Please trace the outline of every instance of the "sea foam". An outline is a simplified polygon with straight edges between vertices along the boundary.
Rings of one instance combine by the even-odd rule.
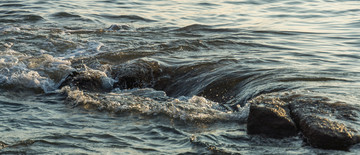
[[[60,80],[64,75],[72,69],[70,61],[61,60],[57,58],[50,55],[45,54],[35,57],[28,56],[24,54],[18,52],[11,49],[7,49],[4,51],[0,51],[0,87],[4,88],[7,86],[12,86],[8,88],[24,90],[29,89],[40,89],[45,92],[49,92],[56,89],[56,82]]]
[[[165,96],[165,93],[158,93],[161,92],[150,88],[140,89],[134,89],[125,91],[117,90],[110,93],[93,93],[71,88],[69,86],[65,86],[59,91],[66,94],[68,103],[74,106],[81,106],[85,108],[94,108],[103,111],[103,110],[111,112],[119,113],[134,112],[149,115],[165,115],[170,117],[187,121],[192,121],[206,123],[217,121],[245,121],[248,115],[249,110],[248,106],[243,107],[236,112],[224,108],[220,103],[211,101],[203,97],[197,96],[193,96],[186,100],[182,100]],[[152,94],[152,97],[147,97],[147,94]]]

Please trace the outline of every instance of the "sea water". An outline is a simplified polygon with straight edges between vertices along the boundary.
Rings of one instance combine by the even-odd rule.
[[[316,154],[320,153],[341,154],[357,154],[360,150],[360,145],[354,145],[348,152],[317,149],[305,144],[300,137],[276,139],[246,135],[246,121],[249,111],[248,101],[259,95],[288,93],[321,97],[330,102],[341,102],[354,105],[360,105],[360,2],[353,0],[313,0],[309,1],[285,0],[223,0],[215,1],[193,0],[100,0],[96,1],[84,0],[26,0],[2,0],[0,5],[0,151],[4,154],[204,154]],[[79,81],[80,87],[66,80],[77,72],[90,81]]]

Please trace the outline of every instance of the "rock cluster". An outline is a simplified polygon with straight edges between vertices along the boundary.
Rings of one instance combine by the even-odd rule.
[[[85,66],[85,69],[81,71],[73,71],[66,77],[61,82],[58,88],[61,88],[65,86],[69,86],[72,88],[78,88],[82,90],[90,91],[95,92],[106,92],[110,91],[115,88],[124,89],[143,88],[147,88],[162,87],[160,80],[162,71],[159,64],[157,62],[149,61],[138,60],[133,63],[128,63],[112,67],[110,72],[106,73],[101,71],[92,69]]]
[[[251,100],[250,111],[247,123],[247,130],[248,134],[259,134],[274,138],[279,138],[302,135],[305,142],[314,147],[326,149],[348,150],[353,145],[360,142],[360,127],[359,123],[360,108],[352,105],[340,103],[330,103],[325,99],[320,97],[296,95],[277,95],[265,94],[257,97]],[[82,71],[76,71],[68,75],[62,82],[59,87],[69,86],[73,88],[94,92],[110,91],[114,88],[124,89],[154,87],[162,87],[166,82],[161,82],[159,78],[162,71],[157,63],[148,62],[150,63],[137,63],[125,66],[120,66],[113,68],[113,74],[109,75],[111,78],[103,72],[96,71],[89,69]]]
[[[353,145],[360,142],[360,135],[358,121],[358,115],[360,111],[360,108],[355,106],[341,103],[330,103],[322,98],[312,97],[308,97],[295,95],[293,96],[288,96],[285,98],[280,98],[265,96],[258,96],[251,101],[250,111],[248,121],[247,130],[248,134],[260,134],[275,138],[279,138],[293,136],[300,132],[302,133],[305,142],[314,147],[326,149],[348,150]]]

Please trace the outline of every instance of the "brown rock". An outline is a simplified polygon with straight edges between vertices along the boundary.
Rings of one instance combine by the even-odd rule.
[[[276,138],[281,138],[286,137],[293,136],[297,135],[297,129],[295,124],[290,117],[290,112],[285,103],[278,100],[276,101],[268,101],[254,99],[250,107],[250,111],[247,123],[247,134],[260,134],[265,135],[269,137]],[[261,102],[256,102],[260,100],[263,101]]]
[[[330,149],[347,150],[351,145],[355,144],[357,140],[356,141],[355,134],[357,133],[355,130],[348,127],[341,123],[333,121],[331,121],[328,119],[317,116],[308,116],[303,118],[302,118],[299,125],[303,133],[306,138],[308,143],[315,147],[326,149]]]
[[[303,134],[304,141],[314,147],[325,149],[348,150],[351,146],[360,142],[360,127],[359,123],[360,107],[343,103],[330,103],[330,100],[326,98],[313,96],[307,96],[295,94],[287,94],[283,95],[275,94],[266,94],[257,97],[250,101],[251,103],[247,129],[248,134],[262,134],[271,137],[279,138],[296,135],[296,129],[299,129]]]
[[[348,150],[352,145],[360,142],[360,136],[359,132],[354,126],[356,127],[356,113],[359,109],[355,107],[345,104],[335,103],[329,103],[321,101],[313,101],[295,100],[290,107],[293,118],[296,123],[302,132],[307,143],[314,147],[326,149]]]

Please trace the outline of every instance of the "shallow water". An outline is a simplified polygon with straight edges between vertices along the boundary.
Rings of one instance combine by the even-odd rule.
[[[355,145],[348,152],[316,149],[309,146],[297,137],[279,140],[247,135],[245,122],[248,114],[248,106],[247,101],[261,94],[286,92],[319,97],[326,99],[330,102],[343,102],[349,104],[359,105],[360,95],[360,56],[359,52],[360,38],[359,2],[348,0],[279,1],[253,0],[234,1],[230,0],[217,2],[178,0],[167,1],[153,0],[120,1],[116,0],[96,1],[83,0],[43,1],[32,0],[22,1],[0,1],[0,97],[0,131],[0,148],[2,153],[30,153],[37,154],[70,153],[101,154],[105,153],[132,154],[147,153],[151,154],[228,153],[253,154],[305,154],[314,153],[357,154],[360,145]],[[101,82],[94,87],[85,85],[76,89],[66,81],[75,71]]]

